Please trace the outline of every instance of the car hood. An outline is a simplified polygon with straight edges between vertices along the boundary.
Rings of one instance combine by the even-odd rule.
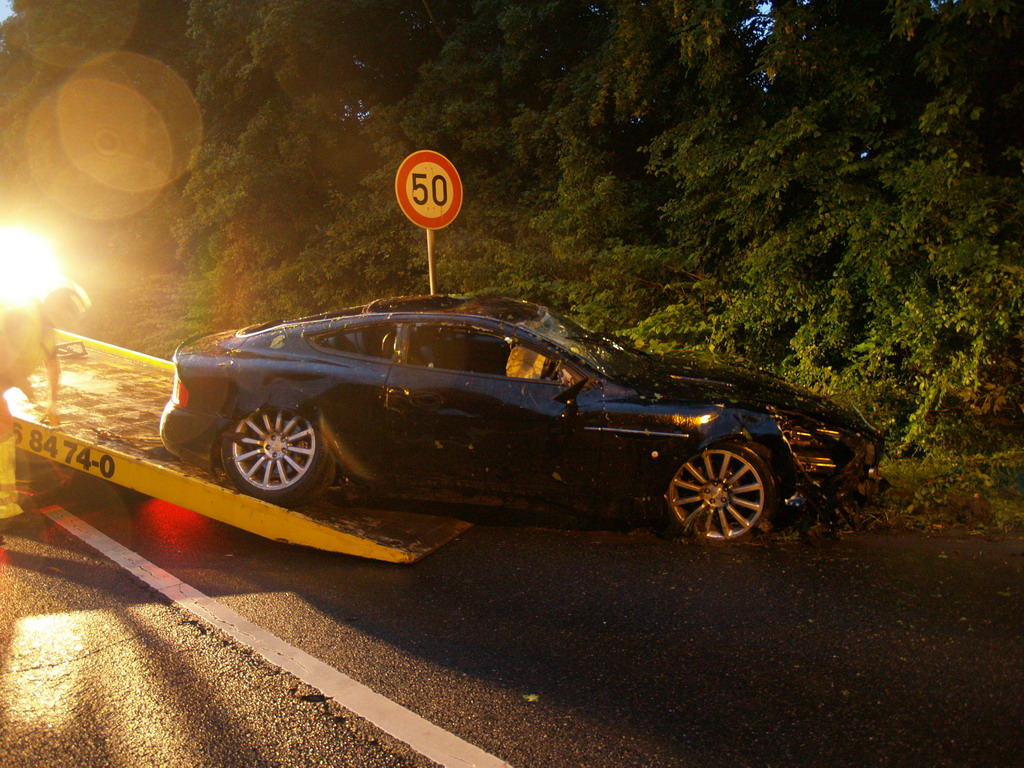
[[[875,432],[856,409],[835,399],[818,394],[766,372],[748,369],[715,358],[678,356],[661,358],[649,357],[647,365],[631,371],[629,384],[648,396],[723,404],[728,406],[775,410],[803,415],[859,432]]]

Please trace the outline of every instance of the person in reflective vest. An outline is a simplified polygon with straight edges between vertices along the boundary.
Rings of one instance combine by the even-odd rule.
[[[49,403],[43,422],[55,427],[60,423],[57,408],[60,385],[60,368],[56,350],[55,328],[70,326],[88,306],[88,299],[78,286],[61,286],[47,295],[45,299],[23,305],[0,308],[0,394],[14,388],[20,389],[30,401],[34,402],[34,394],[29,377],[41,363],[45,364],[49,389]],[[18,501],[16,482],[14,421],[6,400],[0,395],[0,521],[23,513]]]

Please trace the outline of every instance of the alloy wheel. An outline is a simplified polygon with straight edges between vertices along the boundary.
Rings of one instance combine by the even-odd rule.
[[[255,488],[264,491],[278,491],[292,486],[304,478],[312,467],[317,447],[315,432],[310,422],[301,415],[282,410],[262,410],[242,419],[236,427],[230,451],[230,459],[241,478]]]
[[[766,480],[747,456],[731,450],[711,448],[683,464],[672,480],[666,495],[669,505],[676,517],[686,525],[704,526],[704,535],[710,539],[722,540],[738,538],[750,532],[756,525],[764,512],[767,498]]]

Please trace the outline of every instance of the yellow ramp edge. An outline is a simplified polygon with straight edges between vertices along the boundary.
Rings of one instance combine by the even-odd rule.
[[[124,348],[73,333],[57,329],[58,342],[64,344],[79,342],[87,350],[102,352],[118,357],[134,361],[167,371],[173,374],[175,365],[171,361]]]
[[[70,343],[68,355],[62,355],[61,426],[53,428],[40,424],[35,417],[42,409],[16,397],[8,397],[14,415],[18,448],[269,539],[335,552],[396,563],[413,563],[471,527],[470,523],[446,517],[390,510],[362,509],[321,502],[295,511],[265,502],[224,486],[207,473],[177,462],[163,451],[159,437],[159,416],[171,390],[173,366],[170,362],[61,331],[61,343]],[[45,391],[45,379],[37,377],[32,381],[39,392]]]

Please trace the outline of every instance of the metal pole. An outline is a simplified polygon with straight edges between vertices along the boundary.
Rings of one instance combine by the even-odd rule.
[[[435,239],[434,230],[430,229],[426,229],[428,263],[429,287],[431,295],[436,295],[436,279],[435,268],[434,247]]]

